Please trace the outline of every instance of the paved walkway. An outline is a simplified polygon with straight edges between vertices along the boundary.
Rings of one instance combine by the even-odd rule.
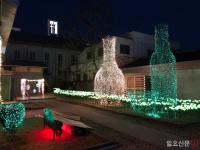
[[[68,112],[76,114],[80,116],[89,120],[91,120],[99,124],[101,124],[105,126],[133,137],[135,137],[141,140],[146,141],[155,145],[162,146],[160,147],[166,148],[166,141],[169,140],[186,140],[182,138],[172,134],[167,133],[161,130],[155,129],[142,125],[135,124],[132,122],[134,122],[133,118],[126,116],[117,114],[110,112],[97,109],[78,105],[68,103],[64,101],[60,100],[52,100],[54,101],[50,101],[42,102],[48,105],[46,106],[51,106],[58,111],[63,112]]]

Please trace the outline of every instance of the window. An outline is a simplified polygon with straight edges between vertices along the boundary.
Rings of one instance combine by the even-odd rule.
[[[141,90],[145,90],[145,76],[141,75],[142,76],[129,76],[125,79],[127,79],[127,89]]]
[[[150,81],[150,76],[145,76],[145,90],[146,90],[150,91],[151,89],[151,87],[150,84],[151,86]]]
[[[83,77],[83,81],[87,81],[87,74],[84,74]]]
[[[29,49],[27,47],[24,52],[24,60],[29,60],[29,56],[28,58],[29,54],[28,56],[29,52],[28,54]]]
[[[87,59],[91,59],[92,58],[92,54],[93,53],[89,52],[87,54]]]
[[[58,35],[58,22],[53,20],[49,20],[48,25],[48,34],[51,35]]]
[[[76,63],[76,57],[77,56],[73,55],[71,57],[71,65],[75,65]]]
[[[79,74],[78,73],[76,77],[77,81],[80,81],[81,79],[81,75]]]
[[[128,45],[120,44],[120,54],[130,54],[130,46]]]
[[[31,61],[35,61],[35,52],[30,52],[30,59]]]
[[[20,50],[15,50],[14,55],[15,59],[18,60],[20,59]]]
[[[60,53],[58,56],[58,68],[62,68],[62,55]]]
[[[45,53],[45,63],[48,67],[49,63],[49,53]]]
[[[93,81],[95,79],[96,73],[95,71],[93,74]]]
[[[135,87],[135,81],[134,76],[132,77],[127,77],[127,88],[130,89],[134,89]]]
[[[103,48],[99,48],[98,51],[98,56],[102,57],[103,55]]]

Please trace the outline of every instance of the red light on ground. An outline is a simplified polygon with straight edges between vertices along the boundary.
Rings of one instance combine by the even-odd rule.
[[[38,130],[34,130],[34,131],[29,133],[28,137],[30,137],[27,139],[30,139],[34,141],[49,141],[53,140],[53,130],[50,128],[46,126],[45,128]],[[58,141],[56,140],[63,141],[68,141],[66,140],[72,139],[73,135],[72,137],[72,127],[66,124],[63,124],[62,128],[62,132],[63,131],[61,136],[59,137],[55,136],[55,140]]]
[[[71,137],[72,133],[72,127],[68,125],[64,124],[63,124],[62,128],[63,132],[68,133]]]

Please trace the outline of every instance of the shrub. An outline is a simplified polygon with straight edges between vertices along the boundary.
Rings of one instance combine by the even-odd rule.
[[[10,130],[14,130],[23,122],[25,115],[25,108],[23,104],[21,103],[17,103],[13,104],[4,104],[0,106],[0,117],[3,125],[5,129],[9,131]]]

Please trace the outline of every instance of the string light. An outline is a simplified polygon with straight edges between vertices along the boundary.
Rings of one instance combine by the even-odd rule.
[[[173,54],[170,50],[170,48],[168,40],[169,35],[168,34],[168,26],[163,24],[160,24],[155,26],[155,49],[151,57],[150,61],[150,65],[151,71],[150,69],[151,79],[151,83],[152,99],[158,99],[161,97],[167,98],[171,98],[172,101],[169,102],[176,104],[177,90],[176,68],[176,60]]]
[[[54,122],[54,119],[51,109],[47,108],[44,109],[44,113],[45,119],[49,122]]]
[[[124,76],[121,70],[119,69],[115,59],[115,48],[116,38],[114,37],[108,37],[104,39],[103,40],[103,48],[104,52],[103,59],[103,63],[98,71],[95,76],[94,85],[94,91],[102,95],[116,95],[121,96],[125,95],[125,93],[126,89]],[[107,102],[104,98],[102,102],[106,104]]]
[[[29,90],[30,89],[30,85],[27,84],[27,82],[37,82],[36,86],[38,90],[39,93],[42,93],[43,97],[44,95],[44,79],[31,80],[27,79],[21,79],[21,93],[22,97],[25,97],[26,95],[26,90]],[[36,93],[37,90],[35,89],[34,88],[33,93]]]
[[[131,92],[128,92],[128,97],[123,96],[111,95],[106,95],[104,94],[102,95],[98,93],[93,92],[77,91],[66,90],[62,90],[58,88],[54,88],[54,92],[55,94],[68,96],[75,97],[81,97],[83,101],[88,99],[97,99],[99,100],[105,98],[117,101],[120,101],[125,102],[130,104],[130,109],[131,107],[134,112],[140,112],[145,113],[145,110],[151,110],[151,108],[155,106],[165,108],[162,110],[183,111],[200,110],[200,100],[196,100],[186,99],[188,100],[181,99],[177,99],[177,98],[174,100],[172,98],[168,98],[160,97],[160,99],[158,100],[152,100],[151,97],[147,97],[144,93],[144,95],[137,95]],[[171,101],[177,101],[177,105],[173,105],[173,103],[171,103]]]
[[[92,92],[79,91],[61,90],[58,88],[54,88],[54,93],[56,94],[68,96],[77,98],[81,97],[81,100],[86,101],[89,99],[92,100],[98,99],[97,100],[105,99],[105,98],[110,100],[127,103],[130,109],[135,113],[140,115],[144,115],[148,117],[156,119],[165,118],[169,118],[169,112],[171,112],[170,118],[176,118],[178,112],[179,113],[195,111],[199,111],[200,109],[200,100],[193,100],[189,99],[187,100],[177,99],[173,100],[172,98],[166,98],[162,97],[161,96],[159,100],[152,100],[150,93],[141,94],[137,95],[136,94],[132,92],[128,92],[128,97],[113,95],[106,95],[104,94],[102,95],[98,93]],[[172,105],[174,104],[170,101],[177,101],[177,105]],[[153,108],[158,108],[156,109],[151,109]]]
[[[16,103],[14,104],[4,104],[0,105],[0,117],[3,123],[4,128],[8,131],[11,131],[20,126],[23,121],[25,116],[25,108],[23,104],[21,103]]]

